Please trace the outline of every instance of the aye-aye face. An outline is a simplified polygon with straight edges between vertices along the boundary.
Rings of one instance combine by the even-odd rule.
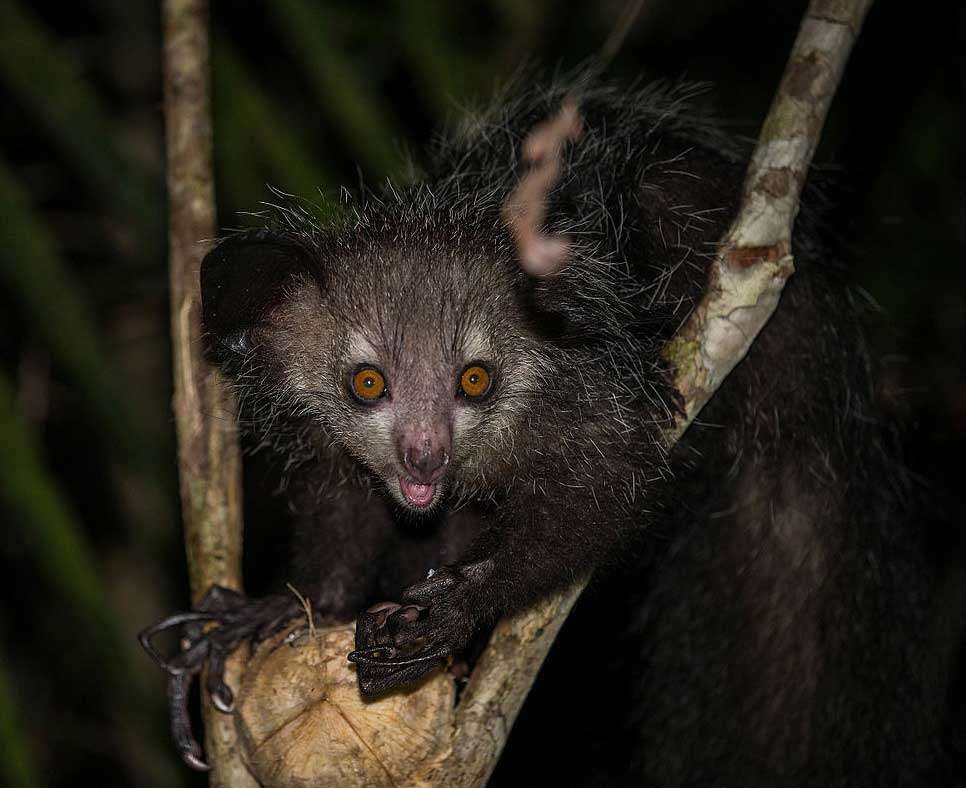
[[[514,438],[545,363],[524,323],[520,296],[521,276],[508,264],[427,249],[367,249],[358,254],[346,253],[326,262],[325,284],[300,279],[272,316],[271,349],[304,410],[318,420],[327,436],[374,473],[397,502],[412,512],[428,512],[450,493],[470,494],[497,480],[514,455]]]

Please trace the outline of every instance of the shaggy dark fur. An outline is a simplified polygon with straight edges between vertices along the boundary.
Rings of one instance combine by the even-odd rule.
[[[563,180],[552,196],[547,228],[575,240],[575,252],[560,274],[534,282],[519,271],[499,209],[515,181],[520,142],[528,130],[558,107],[564,91],[560,87],[504,98],[439,146],[428,175],[416,185],[379,190],[346,205],[342,219],[322,227],[302,207],[281,207],[267,229],[230,236],[207,257],[201,276],[210,355],[238,386],[245,423],[287,463],[288,494],[299,521],[296,583],[327,616],[359,620],[356,654],[362,691],[375,694],[415,681],[500,618],[600,566],[599,579],[559,643],[495,782],[685,785],[921,785],[940,774],[933,748],[932,706],[921,685],[923,614],[927,591],[906,526],[902,476],[878,420],[855,296],[826,259],[806,203],[795,240],[797,268],[773,320],[670,456],[659,438],[678,404],[659,353],[700,296],[709,259],[735,210],[747,151],[688,108],[692,87],[581,90],[586,133],[567,153]],[[272,601],[249,603],[237,638],[266,633],[299,608]],[[376,365],[388,378],[388,392],[375,406],[358,403],[346,388],[359,363]],[[487,399],[471,403],[456,393],[461,368],[482,360],[495,380]],[[407,501],[397,476],[431,487],[434,501],[425,511]],[[415,435],[434,474],[413,471],[409,453]]]

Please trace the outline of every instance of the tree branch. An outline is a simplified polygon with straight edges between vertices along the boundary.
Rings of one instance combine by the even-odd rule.
[[[209,59],[206,0],[165,0],[163,7],[164,96],[169,209],[170,276],[174,379],[174,400],[182,506],[192,596],[195,603],[213,583],[241,589],[241,512],[240,461],[231,399],[217,372],[202,359],[199,271],[204,249],[200,241],[215,236],[215,215],[211,158],[211,124],[209,108]],[[256,785],[238,757],[232,719],[214,711],[205,703],[207,753],[214,767],[211,785],[240,787]],[[240,673],[240,654],[225,671],[229,679]]]

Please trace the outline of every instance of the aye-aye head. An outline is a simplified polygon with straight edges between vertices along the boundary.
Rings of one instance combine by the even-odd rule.
[[[499,480],[501,469],[508,468],[515,449],[514,437],[546,362],[526,324],[525,279],[499,239],[471,242],[458,227],[448,230],[423,226],[407,232],[357,228],[330,238],[264,230],[230,236],[206,256],[202,269],[203,314],[208,352],[246,394],[246,387],[274,400],[273,406],[316,422],[326,441],[345,450],[382,482],[389,495],[410,512],[428,512],[451,493],[470,494]]]

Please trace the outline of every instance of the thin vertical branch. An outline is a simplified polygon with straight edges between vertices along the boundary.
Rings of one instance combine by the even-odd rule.
[[[174,408],[177,431],[181,497],[192,595],[195,603],[213,583],[241,589],[241,493],[240,462],[232,400],[220,377],[202,358],[199,271],[204,249],[201,241],[215,236],[215,216],[211,154],[211,127],[209,93],[208,3],[204,0],[167,0],[163,3],[164,93],[169,209],[170,276],[174,367]],[[238,754],[232,717],[215,712],[206,705],[207,752],[213,766],[212,786],[255,786]]]

